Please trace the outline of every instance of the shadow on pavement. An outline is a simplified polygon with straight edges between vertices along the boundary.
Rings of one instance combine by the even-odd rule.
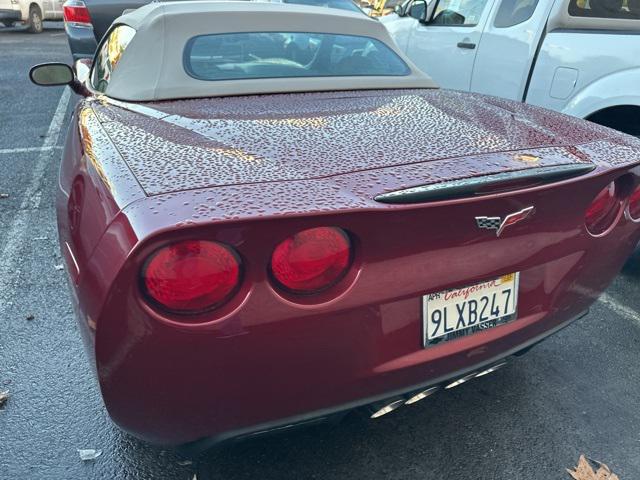
[[[628,277],[632,277],[636,279],[640,279],[640,245],[639,245],[624,266],[622,270],[621,274]]]
[[[11,33],[22,34],[36,37],[41,34],[34,34],[28,31],[27,25],[16,25],[12,27],[6,27],[0,24],[0,33]],[[63,22],[53,22],[45,21],[43,27],[43,33],[52,32],[59,32],[64,30],[64,26]]]

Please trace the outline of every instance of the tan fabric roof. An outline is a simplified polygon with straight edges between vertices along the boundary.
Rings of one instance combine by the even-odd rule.
[[[105,94],[112,98],[129,101],[142,101],[217,96],[308,91],[409,88],[435,88],[436,84],[401,53],[382,24],[364,15],[335,9],[288,4],[244,2],[188,1],[149,4],[118,18],[115,22],[133,27],[137,32],[113,72]],[[268,31],[329,33],[367,36],[380,40],[394,50],[409,66],[411,74],[401,77],[395,76],[321,77],[209,81],[195,79],[188,75],[183,66],[183,50],[188,40],[197,35],[240,32],[270,32]]]

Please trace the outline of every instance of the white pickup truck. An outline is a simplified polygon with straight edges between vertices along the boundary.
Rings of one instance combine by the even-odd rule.
[[[518,100],[584,118],[635,135],[640,135],[640,0],[409,0],[396,8],[395,13],[381,18],[398,44],[414,62],[444,88],[476,92]]]
[[[43,30],[43,20],[63,20],[63,15],[62,0],[0,0],[0,23],[7,27],[11,27],[16,23],[22,23],[27,25],[29,31],[33,33],[41,33]]]

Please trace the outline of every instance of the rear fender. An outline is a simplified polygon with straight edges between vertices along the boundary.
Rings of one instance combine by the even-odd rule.
[[[640,90],[637,89],[640,84],[640,68],[634,68],[628,70],[620,71],[600,78],[585,87],[572,97],[565,107],[562,112],[566,114],[581,118],[585,118],[598,111],[611,107],[625,105],[629,105],[640,106]]]
[[[44,20],[45,12],[44,6],[42,2],[38,1],[32,1],[26,2],[20,2],[21,13],[23,21],[29,21],[29,13],[31,6],[35,5],[39,8]]]
[[[57,218],[60,246],[73,289],[74,296],[82,311],[91,314],[93,307],[101,298],[95,285],[94,275],[88,273],[92,269],[90,260],[105,231],[126,205],[146,196],[120,157],[118,152],[103,131],[88,101],[82,101],[76,107],[67,136],[60,169],[56,199]],[[105,272],[97,272],[97,279],[104,278]],[[109,262],[117,264],[118,258],[113,257]]]

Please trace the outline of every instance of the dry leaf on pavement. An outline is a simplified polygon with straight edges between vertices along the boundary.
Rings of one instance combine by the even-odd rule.
[[[611,472],[608,466],[600,462],[592,460],[588,460],[584,455],[581,455],[577,467],[573,470],[566,469],[574,480],[619,480],[618,476]],[[598,469],[594,471],[592,464],[596,465]]]

